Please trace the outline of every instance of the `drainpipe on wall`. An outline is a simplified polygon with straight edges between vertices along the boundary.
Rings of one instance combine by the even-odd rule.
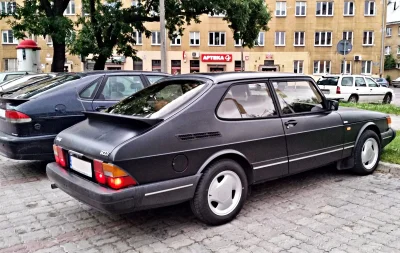
[[[384,41],[386,30],[386,22],[385,24],[386,16],[386,8],[387,10],[386,0],[382,0],[383,7],[382,20],[381,44],[380,63],[379,72],[379,76],[381,77],[383,76],[384,66],[384,58],[385,60],[384,52],[385,48]]]

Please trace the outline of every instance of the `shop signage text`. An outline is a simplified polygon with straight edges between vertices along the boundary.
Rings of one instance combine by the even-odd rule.
[[[232,54],[202,54],[201,57],[202,62],[231,62],[232,60]]]

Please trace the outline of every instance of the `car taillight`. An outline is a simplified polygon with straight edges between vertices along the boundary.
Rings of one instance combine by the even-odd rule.
[[[53,145],[53,147],[56,163],[57,163],[62,167],[66,167],[66,160],[65,155],[61,147],[57,146],[58,145]]]
[[[121,189],[126,187],[131,186],[137,185],[137,182],[130,176],[124,171],[118,167],[112,164],[103,162],[98,160],[94,160],[94,168],[96,181],[100,184],[106,185],[105,184],[114,189]]]
[[[12,123],[24,123],[31,122],[32,120],[29,116],[23,113],[13,110],[6,110],[5,112],[5,116],[6,120]]]
[[[336,90],[336,94],[341,94],[340,86],[337,86]]]

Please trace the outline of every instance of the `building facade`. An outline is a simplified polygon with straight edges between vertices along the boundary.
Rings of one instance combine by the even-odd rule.
[[[387,6],[387,10],[385,36],[385,47],[384,51],[386,56],[390,55],[395,58],[396,64],[396,68],[394,69],[385,71],[385,76],[390,76],[392,80],[400,76],[400,0],[392,1],[394,0],[388,2]]]
[[[379,75],[383,50],[382,41],[382,31],[385,24],[384,15],[385,6],[382,1],[374,0],[333,0],[323,1],[289,0],[285,1],[266,0],[266,4],[272,15],[272,20],[268,23],[269,30],[260,32],[256,45],[253,49],[244,48],[244,71],[257,71],[264,70],[302,73],[316,76],[328,73],[348,73],[372,75]],[[185,28],[183,36],[167,41],[167,50],[168,72],[174,74],[194,72],[241,71],[241,51],[240,42],[233,39],[233,34],[221,16],[202,15],[200,24],[193,24]],[[115,69],[157,71],[161,70],[160,35],[159,23],[150,23],[145,26],[153,32],[150,38],[138,33],[134,35],[137,41],[138,56],[143,60],[134,62],[130,57],[126,59],[117,55],[113,57],[119,63],[110,63],[106,65],[106,69]],[[16,43],[12,38],[7,24],[3,19],[0,23],[2,31],[2,43],[0,48],[1,70],[10,70],[16,55],[15,49]],[[37,42],[42,49],[41,58],[44,65],[43,71],[49,71],[52,57],[51,39],[37,38]],[[78,57],[67,55],[67,61],[71,66],[69,70],[75,71],[89,69],[92,64],[89,60],[82,65]],[[344,38],[352,44],[352,50],[348,55],[344,56],[337,53],[337,43]],[[80,13],[81,6],[80,1],[76,0],[70,2],[65,14],[73,18]],[[137,0],[124,0],[124,6],[137,4]],[[1,6],[7,3],[1,1]]]

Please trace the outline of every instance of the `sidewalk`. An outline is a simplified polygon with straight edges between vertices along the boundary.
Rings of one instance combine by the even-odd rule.
[[[392,128],[395,130],[400,130],[400,116],[394,115],[390,115],[392,120]]]

